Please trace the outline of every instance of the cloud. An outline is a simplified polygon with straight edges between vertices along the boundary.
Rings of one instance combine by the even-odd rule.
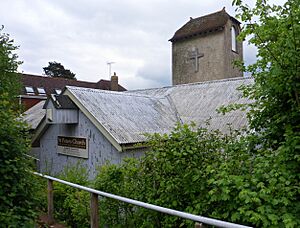
[[[78,80],[97,81],[101,78],[109,78],[107,62],[112,61],[117,62],[112,67],[112,72],[116,71],[120,78],[120,82],[129,89],[156,87],[171,84],[171,43],[167,41],[172,37],[175,31],[188,21],[190,17],[198,17],[222,9],[225,5],[227,12],[234,16],[234,10],[231,4],[231,0],[222,1],[166,0],[88,0],[63,0],[25,0],[1,0],[0,16],[1,21],[6,27],[5,32],[10,33],[12,38],[16,39],[16,44],[20,45],[19,56],[24,63],[19,70],[29,73],[43,74],[42,68],[48,65],[49,61],[61,62],[65,67],[75,73]],[[255,58],[254,49],[245,48],[244,57],[251,62]]]

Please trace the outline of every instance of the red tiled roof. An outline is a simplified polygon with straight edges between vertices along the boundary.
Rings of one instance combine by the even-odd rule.
[[[222,30],[229,19],[230,19],[239,24],[241,23],[232,17],[225,11],[225,6],[222,10],[217,12],[200,17],[193,19],[193,18],[179,29],[176,31],[174,35],[169,41],[173,42],[187,38],[193,36],[202,35],[208,33]]]
[[[54,78],[45,76],[26,74],[21,74],[21,80],[24,87],[29,86],[33,87],[35,94],[35,95],[39,95],[37,91],[37,88],[43,87],[47,95],[54,94],[56,93],[55,90],[56,89],[62,90],[65,86],[74,86],[81,87],[98,89],[107,90],[111,90],[110,85],[110,81],[101,79],[100,81],[93,83],[95,82],[89,82],[76,80],[61,78]],[[117,91],[126,91],[126,89],[120,85],[118,86],[119,90]],[[22,95],[26,95],[27,94],[25,90],[25,88],[23,88]]]

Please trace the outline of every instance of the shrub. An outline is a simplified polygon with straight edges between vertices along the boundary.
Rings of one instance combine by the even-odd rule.
[[[32,224],[32,220],[36,217],[36,199],[33,193],[37,191],[35,183],[35,179],[31,173],[32,167],[31,161],[26,156],[29,150],[29,142],[27,128],[24,123],[18,120],[19,113],[16,96],[17,96],[20,88],[17,74],[15,73],[20,62],[17,61],[17,56],[14,52],[17,48],[10,39],[8,34],[2,34],[3,26],[0,30],[0,177],[0,225],[6,227],[22,227]]]
[[[134,199],[140,199],[140,194],[139,189],[141,189],[140,185],[139,172],[140,167],[139,160],[132,158],[128,158],[130,159],[125,159],[123,163],[119,165],[112,165],[108,164],[100,167],[99,172],[95,180],[94,187],[99,190],[122,196]],[[137,227],[140,220],[137,216],[138,208],[130,204],[125,203],[115,200],[107,198],[101,198],[100,207],[100,221],[102,225],[106,225],[116,227]]]
[[[89,227],[90,215],[90,195],[88,192],[80,190],[70,186],[56,182],[54,182],[54,200],[55,218],[73,227]],[[89,186],[90,182],[88,179],[88,174],[87,169],[79,163],[73,166],[66,167],[62,173],[58,177],[58,178],[74,183],[85,186]]]
[[[5,95],[2,94],[0,101],[0,177],[0,205],[1,203],[0,212],[0,218],[1,224],[6,224],[12,226],[19,226],[31,221],[36,216],[35,211],[35,198],[33,193],[36,189],[35,183],[35,179],[30,172],[32,165],[26,156],[26,154],[29,150],[29,142],[26,136],[26,126],[21,122],[16,120],[16,114],[11,108],[10,103],[5,99]]]

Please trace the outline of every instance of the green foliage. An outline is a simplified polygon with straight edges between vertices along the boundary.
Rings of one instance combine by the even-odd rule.
[[[211,170],[216,170],[224,158],[224,150],[229,142],[235,138],[227,136],[223,137],[218,131],[210,132],[203,128],[195,129],[191,126],[185,125],[178,125],[170,135],[160,135],[156,134],[150,137],[149,145],[151,146],[151,150],[142,161],[142,170],[144,182],[143,185],[143,192],[145,196],[145,201],[166,207],[197,214],[207,215],[209,212],[207,206],[204,201],[208,191],[206,181],[211,175]],[[157,225],[165,227],[172,226],[179,226],[184,222],[181,218],[160,215],[156,220]]]
[[[35,215],[34,210],[35,200],[32,192],[34,189],[34,179],[30,173],[31,165],[25,155],[29,150],[29,142],[26,136],[26,129],[23,123],[15,120],[16,116],[15,112],[11,109],[11,104],[2,93],[0,101],[0,177],[1,175],[0,184],[1,188],[0,189],[0,218],[1,224],[5,224],[13,226],[19,226],[33,219]]]
[[[204,128],[197,129],[194,125],[179,125],[168,135],[155,134],[148,137],[151,148],[140,160],[134,159],[128,159],[118,165],[106,165],[101,167],[96,178],[91,186],[99,190],[165,207],[190,213],[257,227],[298,227],[300,223],[299,216],[300,211],[299,200],[299,186],[296,180],[297,172],[288,169],[286,153],[283,147],[275,152],[252,144],[251,134],[231,130],[229,134],[225,135],[218,131],[209,131]],[[107,198],[100,197],[100,221],[102,226],[117,227],[194,227],[193,222],[176,217],[155,212]],[[88,227],[89,215],[89,195],[66,185],[56,184],[54,193],[57,211],[57,215],[62,220],[73,226]],[[61,178],[76,183],[87,185],[86,170],[77,167],[67,169]],[[294,148],[295,142],[288,142]]]
[[[90,195],[88,192],[80,190],[70,186],[55,182],[54,185],[54,190],[55,214],[55,218],[66,223],[72,227],[89,227],[90,206],[89,204],[90,200]],[[87,169],[82,166],[79,162],[77,165],[65,168],[63,172],[58,177],[58,178],[74,183],[85,186],[89,186],[88,174]]]
[[[232,150],[226,155],[227,159],[226,162],[220,164],[219,169],[212,177],[207,180],[208,184],[213,189],[208,193],[211,197],[209,205],[213,202],[217,203],[211,214],[212,217],[216,217],[235,222],[247,224],[257,227],[297,227],[300,223],[298,216],[299,212],[299,204],[297,197],[299,189],[295,180],[295,172],[286,169],[285,153],[274,153],[270,151],[265,151],[262,153],[249,153],[249,137],[243,138],[247,150],[240,148],[234,154]]]
[[[47,180],[38,176],[34,175],[33,175],[35,179],[34,182],[36,186],[36,190],[34,195],[36,202],[37,200],[36,206],[36,210],[39,214],[38,215],[44,214],[47,213],[47,199]]]
[[[123,163],[119,165],[112,165],[108,164],[100,168],[94,184],[95,189],[99,189],[99,190],[122,196],[124,196],[135,199],[140,199],[141,195],[137,189],[141,189],[141,184],[139,179],[140,164],[138,160],[134,159],[125,159]],[[100,204],[100,209],[101,219],[100,221],[102,225],[107,225],[110,227],[139,227],[138,222],[141,222],[138,216],[138,208],[132,205],[111,199],[107,198],[102,198]]]
[[[18,67],[21,63],[21,62],[17,60],[18,56],[15,52],[18,48],[18,47],[14,45],[14,40],[10,39],[9,34],[3,33],[4,26],[0,27],[0,95],[7,93],[7,95],[5,98],[15,105],[16,105],[17,101],[16,97],[19,93],[21,89],[19,80],[20,80],[19,76],[16,72]]]
[[[23,123],[15,120],[16,116],[14,111],[13,111],[7,97],[6,99],[7,94],[2,94],[0,101],[0,152],[1,150],[0,159],[0,173],[1,177],[0,182],[0,200],[1,204],[0,211],[0,218],[1,224],[23,224],[20,222],[29,220],[34,214],[32,210],[33,204],[31,193],[32,188],[30,183],[33,179],[29,172],[30,164],[25,156],[29,148],[28,140],[25,138],[24,133],[26,129]]]
[[[299,54],[300,48],[300,19],[299,0],[289,0],[282,6],[269,5],[266,0],[257,0],[255,7],[251,9],[240,1],[234,0],[241,19],[245,24],[240,39],[251,36],[249,43],[254,44],[258,49],[257,59],[256,63],[243,68],[251,73],[255,80],[254,84],[243,88],[244,96],[254,100],[250,107],[249,117],[250,123],[250,127],[255,130],[259,137],[264,139],[263,143],[263,147],[276,149],[281,146],[281,142],[286,141],[286,132],[293,132],[294,135],[299,136],[300,128],[300,117],[299,113],[300,105],[299,95],[300,91],[300,58]],[[256,22],[253,18],[258,18]]]
[[[0,224],[5,227],[24,227],[29,226],[36,215],[35,212],[36,200],[33,193],[37,190],[35,183],[35,179],[31,173],[32,167],[31,163],[26,155],[29,150],[29,140],[26,125],[17,119],[18,115],[14,101],[18,93],[18,83],[16,73],[15,73],[20,62],[17,61],[17,55],[12,52],[18,48],[13,45],[13,40],[10,40],[8,34],[2,34],[0,29],[0,177]]]
[[[253,151],[252,136],[232,130],[230,134],[225,135],[217,131],[209,131],[203,128],[195,129],[194,126],[178,125],[170,135],[161,135],[155,134],[151,136],[149,143],[151,150],[139,161],[132,160],[124,163],[119,166],[111,165],[103,167],[97,177],[96,185],[98,189],[161,206],[200,215],[257,227],[298,227],[300,223],[298,216],[299,212],[299,188],[294,171],[287,169],[285,151],[278,151],[274,154],[271,150],[261,152]],[[134,207],[128,212],[128,205],[105,199],[100,204],[102,208],[101,219],[111,226],[152,227],[193,227],[193,222]]]
[[[48,66],[43,68],[46,75],[52,77],[56,77],[63,78],[72,79],[76,80],[75,74],[68,69],[65,69],[63,65],[54,61],[55,62],[49,62],[49,64]]]
[[[207,181],[217,173],[219,166],[227,160],[228,155],[227,151],[238,153],[244,148],[244,144],[237,144],[238,132],[233,132],[229,135],[223,135],[218,131],[211,132],[204,128],[196,129],[194,125],[190,126],[186,125],[178,125],[170,135],[162,135],[156,134],[149,136],[149,145],[152,149],[139,161],[133,159],[119,165],[109,165],[101,168],[96,181],[96,187],[101,190],[105,191],[161,206],[196,214],[211,216],[215,210],[216,202],[210,202],[211,197],[207,193],[214,190],[214,186],[209,186]],[[100,204],[103,211],[101,218],[108,224],[112,226],[120,225],[122,227],[126,226],[137,227],[168,227],[193,226],[193,222],[184,220],[177,217],[170,216],[117,202],[112,200],[104,199]],[[224,196],[230,204],[235,204],[226,196]],[[218,214],[220,218],[223,216]]]
[[[245,96],[255,101],[248,108],[249,125],[254,133],[250,135],[248,139],[251,144],[260,146],[252,148],[252,152],[256,154],[257,164],[256,180],[263,179],[264,187],[269,191],[270,195],[268,201],[269,203],[273,202],[272,208],[276,207],[285,216],[278,219],[273,217],[268,219],[274,222],[282,221],[285,225],[290,227],[299,225],[299,219],[293,219],[297,213],[300,214],[299,192],[300,150],[300,102],[299,98],[300,88],[300,17],[299,0],[289,0],[282,6],[270,5],[266,0],[258,0],[254,8],[250,8],[241,1],[234,1],[240,17],[246,24],[241,35],[241,39],[251,35],[249,42],[258,48],[257,62],[243,69],[251,73],[255,81],[253,85],[241,88]],[[259,18],[255,22],[253,18]],[[270,212],[271,217],[273,213]]]

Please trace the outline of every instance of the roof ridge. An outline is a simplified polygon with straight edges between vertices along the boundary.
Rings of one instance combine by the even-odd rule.
[[[250,76],[247,76],[243,77],[238,77],[222,79],[218,79],[209,81],[198,82],[182,84],[177,85],[173,85],[161,87],[152,88],[142,89],[133,90],[123,91],[127,93],[130,92],[134,92],[150,90],[161,89],[165,89],[178,87],[185,86],[193,85],[206,84],[219,83],[227,81],[234,81],[248,79],[252,79],[254,78]]]
[[[164,96],[154,96],[143,94],[138,93],[134,93],[127,91],[116,91],[104,90],[92,88],[79,87],[73,86],[66,86],[66,88],[70,88],[74,90],[83,90],[81,89],[88,90],[93,90],[89,92],[91,92],[95,93],[112,94],[120,96],[120,95],[124,96],[124,95],[128,96],[143,97],[154,99],[153,98],[159,99],[163,99],[166,97]]]
[[[180,41],[181,40],[190,38],[190,37],[206,35],[210,33],[221,31],[225,28],[224,27],[229,20],[233,21],[240,24],[240,22],[226,12],[225,8],[224,6],[221,10],[204,15],[194,18],[190,17],[190,20],[188,21],[175,32],[173,36],[169,41],[174,42]]]
[[[173,86],[176,87],[185,86],[192,85],[208,84],[218,83],[230,81],[235,81],[249,79],[253,79],[253,77],[235,77],[233,78],[219,79],[208,81],[199,82],[189,83],[177,85]]]
[[[110,81],[108,80],[101,79],[97,82],[83,81],[84,80],[71,79],[60,77],[52,77],[45,75],[28,74],[26,74],[28,73],[18,73],[24,76],[37,77],[48,79],[55,80],[73,81],[80,82],[95,84],[96,84],[102,80],[103,81]]]
[[[226,11],[224,6],[221,10],[211,13],[207,14],[206,15],[195,18],[192,18],[192,20],[194,20],[202,18],[209,17],[215,14],[222,13],[224,13],[228,15],[229,16],[230,16]]]
[[[139,89],[131,90],[123,91],[127,93],[130,92],[134,92],[132,93],[139,91],[153,90],[156,89],[166,89],[174,87],[175,86],[169,85],[171,86],[156,87],[151,88]]]

